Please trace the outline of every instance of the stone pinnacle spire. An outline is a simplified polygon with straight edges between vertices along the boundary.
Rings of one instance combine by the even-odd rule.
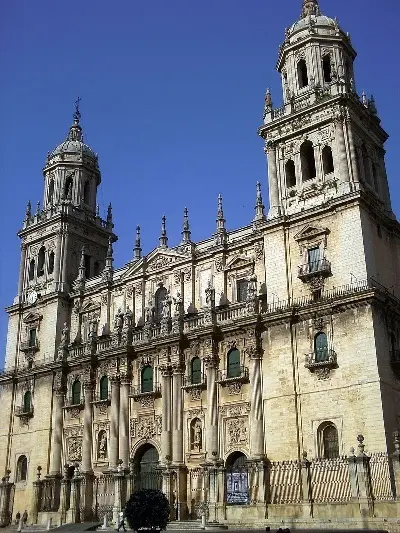
[[[159,246],[165,248],[168,246],[168,239],[166,231],[166,219],[165,214],[162,218],[161,237],[160,235],[159,242]]]
[[[80,122],[81,114],[79,110],[79,106],[81,99],[79,96],[75,103],[75,111],[73,115],[74,123],[70,128],[70,130],[68,136],[68,140],[75,141],[82,141],[82,127],[80,126]]]
[[[255,214],[254,221],[258,221],[263,220],[265,219],[264,208],[262,196],[261,191],[261,187],[260,182],[257,182],[256,187],[256,197]]]
[[[81,282],[85,280],[86,276],[85,259],[85,246],[82,246],[81,250],[81,254],[79,267],[78,274],[78,280],[81,281]]]
[[[301,18],[304,18],[310,15],[320,16],[320,10],[318,0],[303,0],[302,10],[301,14]]]
[[[186,244],[191,242],[191,234],[188,217],[188,209],[186,208],[185,207],[184,212],[183,231],[181,232],[182,236],[182,240],[181,242],[182,244]]]
[[[225,222],[222,203],[222,196],[220,193],[218,196],[218,200],[217,221],[217,232],[225,232]]]
[[[135,245],[133,250],[134,256],[134,261],[138,261],[141,257],[142,252],[141,243],[140,230],[140,226],[137,226],[136,228],[136,232]]]

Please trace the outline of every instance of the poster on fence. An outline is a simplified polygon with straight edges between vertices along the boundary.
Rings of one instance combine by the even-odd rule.
[[[244,504],[249,504],[248,476],[247,472],[231,472],[227,474],[226,480],[227,486],[227,503]]]

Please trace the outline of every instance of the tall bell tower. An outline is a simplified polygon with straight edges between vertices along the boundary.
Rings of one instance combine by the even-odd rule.
[[[108,245],[117,239],[113,232],[111,205],[109,206],[106,221],[100,218],[97,203],[97,191],[101,178],[97,154],[84,142],[78,98],[71,126],[66,139],[52,151],[48,153],[43,171],[44,189],[42,208],[39,201],[34,210],[28,202],[22,229],[18,234],[21,240],[21,257],[18,290],[13,306],[9,307],[10,323],[7,344],[6,367],[12,366],[16,360],[18,366],[31,365],[37,360],[54,358],[56,346],[64,323],[69,323],[70,317],[68,294],[78,275],[80,266],[84,266],[84,277],[90,278],[101,273],[105,267]]]
[[[374,202],[377,209],[393,217],[384,160],[384,144],[388,136],[380,125],[374,98],[357,94],[353,65],[356,55],[350,36],[343,31],[336,20],[322,14],[317,0],[303,0],[300,18],[285,33],[285,39],[280,48],[277,67],[282,79],[283,105],[278,108],[274,107],[270,90],[265,94],[264,123],[259,129],[259,134],[265,141],[265,150],[268,161],[269,197],[270,203],[269,218],[292,214],[314,207],[328,204],[336,198],[362,191]]]

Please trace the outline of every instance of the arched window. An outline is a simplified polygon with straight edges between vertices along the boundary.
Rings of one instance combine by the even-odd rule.
[[[25,455],[21,455],[18,459],[17,463],[16,474],[16,481],[18,482],[27,480],[27,458]]]
[[[141,374],[141,392],[152,392],[153,390],[153,369],[150,365],[143,367]]]
[[[65,199],[68,199],[73,196],[72,195],[73,181],[72,177],[71,176],[66,179],[64,190],[64,195]]]
[[[298,62],[297,67],[298,79],[299,87],[300,89],[304,87],[308,86],[308,75],[306,62],[303,58]]]
[[[167,290],[165,287],[161,287],[156,291],[155,298],[155,306],[156,310],[155,314],[156,314],[155,318],[157,322],[161,321],[161,319],[163,315],[163,303],[167,297]]]
[[[30,391],[26,391],[23,398],[23,407],[24,413],[29,413],[31,410],[32,405],[31,398],[31,393]]]
[[[54,269],[54,264],[55,256],[53,251],[51,252],[50,252],[48,260],[48,273],[51,274],[53,273]]]
[[[38,277],[42,276],[44,275],[45,257],[45,247],[42,246],[39,251],[38,256],[37,273]]]
[[[79,405],[81,402],[81,384],[79,380],[77,380],[73,383],[72,388],[71,401],[72,405]]]
[[[194,357],[191,361],[191,382],[192,384],[196,384],[201,383],[201,361],[199,357]]]
[[[230,378],[236,377],[240,376],[241,372],[240,363],[240,353],[238,349],[234,348],[228,353],[227,360],[227,377]]]
[[[329,356],[328,345],[328,340],[327,335],[323,332],[318,332],[314,339],[314,348],[315,358],[316,362],[322,362],[327,360]]]
[[[296,180],[295,165],[293,160],[288,160],[285,165],[285,170],[286,184],[287,188],[293,187],[296,186]]]
[[[314,151],[313,145],[310,141],[306,141],[301,145],[300,152],[301,161],[302,177],[303,181],[314,179],[316,176],[316,169]]]
[[[95,261],[93,267],[93,275],[95,276],[99,275],[100,271],[100,265],[98,261]]]
[[[325,146],[322,151],[322,155],[323,167],[324,175],[326,175],[334,172],[334,164],[333,159],[332,150],[330,146]]]
[[[242,452],[236,451],[229,456],[226,461],[226,495],[227,503],[240,505],[240,504],[249,504],[249,492],[248,473],[248,469],[246,466],[246,457]]]
[[[331,57],[328,53],[328,55],[323,56],[323,69],[324,81],[328,83],[332,82],[332,72],[331,61]]]
[[[338,432],[336,427],[332,422],[327,422],[322,424],[319,428],[319,437],[321,452],[321,456],[326,459],[333,459],[339,457],[339,445]]]
[[[100,380],[99,395],[100,400],[107,400],[108,398],[108,377],[106,376],[102,376]]]
[[[48,206],[50,206],[53,204],[54,190],[54,181],[52,178],[49,183],[48,192]]]
[[[83,190],[84,202],[85,204],[89,204],[90,202],[90,182],[88,181],[86,181],[84,185],[84,192]]]
[[[29,264],[29,270],[28,274],[29,280],[30,281],[34,280],[35,274],[35,260],[33,259],[32,258]]]

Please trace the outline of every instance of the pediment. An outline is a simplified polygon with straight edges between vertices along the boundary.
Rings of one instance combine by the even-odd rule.
[[[23,322],[26,323],[38,322],[39,321],[42,319],[42,315],[33,312],[29,312],[23,319]]]
[[[144,261],[142,257],[140,260],[133,262],[129,265],[128,266],[125,272],[121,275],[120,280],[124,280],[132,278],[130,277],[135,277],[135,275],[144,273],[143,272],[144,266]]]
[[[87,312],[96,309],[100,307],[100,303],[98,302],[94,302],[93,300],[89,299],[90,300],[85,301],[81,309],[81,312]]]
[[[299,232],[294,236],[294,239],[299,242],[305,240],[311,240],[315,238],[323,236],[327,236],[330,232],[328,228],[318,226],[309,224],[307,225]]]
[[[236,270],[244,268],[253,267],[254,265],[254,258],[242,255],[238,255],[228,260],[228,261],[225,267],[225,270]]]
[[[185,260],[182,255],[173,250],[168,251],[164,250],[156,249],[147,256],[146,272],[154,272],[168,268],[173,268],[177,262],[181,262]]]

